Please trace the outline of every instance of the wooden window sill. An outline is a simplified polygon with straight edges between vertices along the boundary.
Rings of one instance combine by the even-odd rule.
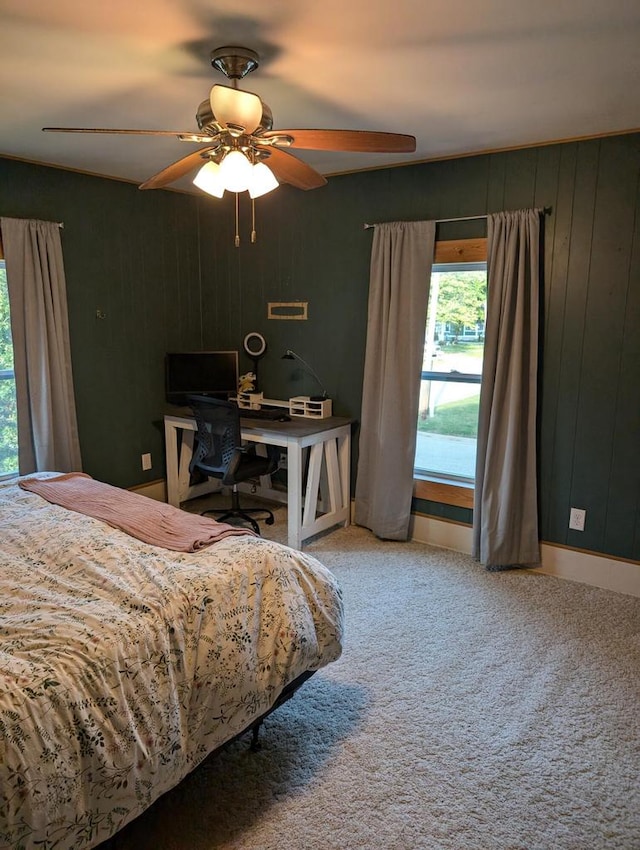
[[[474,488],[470,486],[466,486],[421,478],[414,480],[414,490],[413,494],[415,498],[466,508],[473,509],[474,505]]]

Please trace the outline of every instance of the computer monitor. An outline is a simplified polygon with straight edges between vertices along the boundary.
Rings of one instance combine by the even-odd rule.
[[[194,352],[175,352],[167,353],[165,359],[165,377],[166,399],[170,404],[185,405],[189,394],[204,394],[224,398],[237,393],[239,372],[238,363],[238,351],[198,351]]]

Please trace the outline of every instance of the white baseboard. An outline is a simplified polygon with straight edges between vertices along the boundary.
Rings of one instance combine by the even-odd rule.
[[[542,543],[541,547],[542,561],[541,567],[531,571],[556,576],[568,580],[581,582],[598,587],[626,594],[640,597],[640,564],[593,553]]]
[[[603,555],[542,543],[541,547],[542,565],[532,571],[586,584],[621,593],[640,597],[640,564],[612,558]],[[468,554],[472,552],[472,526],[420,515],[411,515],[410,536],[413,540]],[[164,479],[131,488],[136,492],[159,501],[166,501],[166,485]]]
[[[166,484],[164,480],[159,480],[144,484],[129,488],[132,491],[158,501],[166,502]]]
[[[550,544],[541,543],[542,565],[531,571],[579,582],[617,592],[640,597],[640,564],[593,553]],[[472,552],[472,527],[424,516],[413,515],[411,526],[411,539],[417,541],[469,554]]]
[[[410,536],[412,540],[442,547],[470,555],[472,551],[472,528],[469,526],[425,516],[412,514],[410,526]]]

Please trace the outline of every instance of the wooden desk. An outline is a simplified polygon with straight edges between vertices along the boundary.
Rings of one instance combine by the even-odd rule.
[[[286,502],[288,509],[288,545],[299,550],[308,538],[337,524],[348,525],[350,517],[350,458],[351,420],[339,417],[331,417],[321,420],[298,418],[285,422],[251,419],[241,419],[242,440],[282,447],[287,451],[287,494],[271,489],[269,476],[261,478],[261,485],[255,494],[275,501]],[[167,478],[167,501],[177,507],[183,501],[219,488],[219,482],[213,479],[194,486],[189,485],[189,465],[192,455],[196,424],[190,412],[178,415],[167,414],[164,419]],[[303,481],[304,468],[303,452],[309,449],[309,461]]]

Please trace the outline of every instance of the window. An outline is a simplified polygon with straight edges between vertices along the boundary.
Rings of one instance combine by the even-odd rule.
[[[17,417],[16,390],[13,362],[13,353],[5,262],[0,259],[0,478],[17,474],[18,466]]]
[[[486,240],[474,240],[472,249],[464,244],[472,240],[455,243],[456,251],[450,250],[451,243],[438,243],[431,281],[420,395],[415,463],[415,476],[468,489],[474,483],[479,402],[484,346],[487,280],[486,273]],[[472,506],[472,492],[461,502],[443,497],[443,488],[439,486],[438,497],[423,491],[416,493],[419,497]]]

